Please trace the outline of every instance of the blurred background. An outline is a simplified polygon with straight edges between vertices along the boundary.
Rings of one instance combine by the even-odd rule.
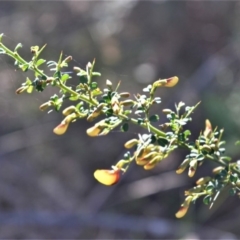
[[[72,124],[65,135],[56,137],[51,130],[61,122],[62,115],[55,112],[49,113],[39,111],[38,107],[57,91],[51,87],[42,93],[16,95],[15,90],[33,73],[24,73],[15,69],[13,59],[0,55],[0,238],[29,239],[211,239],[239,239],[240,203],[238,197],[228,197],[228,192],[221,194],[211,211],[199,199],[183,219],[176,219],[175,214],[184,199],[184,190],[192,187],[199,176],[207,175],[215,165],[210,163],[204,165],[193,179],[189,179],[186,173],[177,176],[174,171],[187,153],[179,149],[151,171],[145,171],[140,167],[133,164],[120,183],[112,187],[106,187],[96,182],[92,175],[95,169],[109,168],[121,158],[125,152],[123,145],[128,140],[135,137],[137,132],[143,133],[142,129],[131,126],[128,133],[114,132],[104,137],[90,138],[86,135],[86,129],[93,125],[83,120]],[[31,59],[30,46],[49,44],[42,56],[48,60],[57,60],[62,49],[65,56],[72,55],[74,60],[71,66],[79,66],[84,68],[87,62],[96,58],[96,70],[103,74],[98,80],[101,87],[108,78],[116,85],[121,79],[121,90],[140,94],[145,86],[160,78],[179,76],[180,82],[175,88],[157,90],[163,102],[154,110],[160,114],[161,108],[174,108],[174,103],[182,101],[191,106],[201,100],[202,102],[193,116],[193,122],[188,125],[194,139],[204,127],[205,118],[209,118],[213,125],[225,129],[224,138],[227,142],[228,155],[232,156],[234,161],[239,160],[239,147],[234,146],[235,141],[240,139],[240,20],[240,2],[233,1],[124,1],[0,1],[0,31],[5,34],[3,42],[13,49],[20,41],[24,46],[20,52],[26,59]],[[162,115],[160,121],[165,122]]]

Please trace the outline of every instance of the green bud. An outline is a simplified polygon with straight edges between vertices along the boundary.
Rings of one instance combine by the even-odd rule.
[[[71,61],[72,61],[72,56],[69,56],[62,61],[67,63]]]

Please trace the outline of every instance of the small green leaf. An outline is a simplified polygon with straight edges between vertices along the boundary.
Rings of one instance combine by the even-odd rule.
[[[139,115],[140,114],[144,113],[144,111],[142,110],[139,110],[135,111],[135,114]]]
[[[161,98],[159,97],[155,97],[154,100],[155,103],[160,104],[161,102]]]
[[[155,122],[159,121],[159,116],[156,114],[151,116],[150,115],[149,120],[151,122]]]
[[[203,203],[207,205],[209,205],[211,203],[212,199],[213,198],[209,195],[206,195],[203,199]]]
[[[93,72],[92,75],[93,76],[101,76],[101,73],[97,72]]]
[[[236,173],[234,173],[230,175],[230,180],[232,183],[236,183],[238,179],[238,174]]]
[[[56,66],[58,64],[54,61],[48,61],[47,63],[48,67],[52,66]]]
[[[88,81],[86,77],[84,76],[80,76],[79,81],[80,79],[80,83],[84,84],[85,82],[85,85]]]
[[[220,177],[226,177],[228,173],[224,168],[220,173],[219,172]]]
[[[82,101],[80,102],[76,105],[76,109],[78,109],[78,110],[82,107],[84,103]]]
[[[70,96],[69,99],[71,101],[75,101],[79,99],[79,97],[77,96]]]
[[[232,188],[229,190],[229,194],[232,196],[234,196],[236,193],[236,189]]]
[[[219,151],[222,155],[225,151],[225,148],[220,148]]]
[[[14,50],[14,52],[18,52],[16,51],[24,46],[20,43],[18,43]]]
[[[183,102],[179,102],[178,107],[177,105],[177,110],[179,110],[186,104]]]
[[[176,120],[176,122],[182,126],[187,124],[188,120],[187,118],[183,118],[185,119]]]
[[[157,139],[154,135],[151,135],[151,143],[155,143]]]
[[[185,130],[183,133],[186,139],[189,138],[187,137],[191,135],[191,131],[189,130]]]
[[[97,88],[92,91],[92,95],[95,96],[102,94],[102,91],[98,88]]]
[[[199,154],[197,157],[197,160],[200,161],[204,160],[204,155],[203,154]]]
[[[128,123],[124,123],[121,127],[121,131],[126,132],[127,132],[129,128],[129,124]]]
[[[108,109],[105,113],[108,117],[113,115],[113,110],[112,109]]]
[[[27,93],[30,93],[28,94],[32,93],[34,87],[33,86],[29,86],[27,89]]]
[[[215,187],[213,183],[214,182],[209,182],[206,188],[207,191],[212,191]]]
[[[128,115],[132,113],[132,111],[130,110],[125,110],[124,113],[126,115]]]
[[[143,89],[143,92],[150,92],[152,87],[152,85],[148,85],[147,87]]]
[[[62,72],[58,71],[54,73],[53,77],[56,78],[61,79],[61,73]]]
[[[19,66],[22,70],[23,72],[27,72],[29,67],[29,64],[25,64],[20,66],[19,64]]]
[[[227,156],[223,156],[222,158],[221,156],[221,160],[225,161],[229,161],[227,162],[231,161],[231,157]]]
[[[66,74],[63,74],[61,78],[62,81],[64,82],[71,78],[70,75]]]
[[[164,138],[158,138],[157,141],[160,146],[164,147],[168,144],[168,140]]]
[[[32,85],[32,82],[27,76],[26,81],[24,85],[29,85],[27,86]]]
[[[36,64],[38,66],[39,66],[45,62],[47,61],[43,59],[39,59]]]
[[[5,54],[6,53],[4,49],[0,48],[0,54]]]
[[[144,121],[142,118],[138,118],[137,121],[140,126]]]
[[[92,82],[90,86],[91,86],[91,90],[93,90],[97,88],[98,86],[97,82]]]
[[[130,153],[131,152],[126,152],[123,157],[125,161],[126,160],[129,160],[131,156]]]

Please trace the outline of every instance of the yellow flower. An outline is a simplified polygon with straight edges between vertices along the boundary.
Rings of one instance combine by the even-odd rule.
[[[94,176],[96,180],[105,185],[110,186],[116,184],[120,179],[120,169],[114,169],[110,170],[104,169],[99,169],[94,172]]]
[[[54,128],[53,132],[58,135],[61,135],[65,133],[69,125],[69,123],[67,123],[63,121],[64,122],[61,122],[58,126]]]
[[[175,215],[177,218],[182,218],[187,212],[190,204],[192,200],[192,196],[188,196],[185,200],[181,206],[179,210]]]

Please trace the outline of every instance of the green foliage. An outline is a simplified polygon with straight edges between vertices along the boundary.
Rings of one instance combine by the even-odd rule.
[[[22,45],[18,44],[13,51],[6,47],[2,42],[3,33],[0,37],[0,54],[8,55],[15,60],[15,66],[24,72],[33,71],[35,76],[33,80],[27,77],[25,82],[16,90],[17,95],[24,92],[31,94],[34,89],[40,93],[50,86],[59,89],[59,93],[52,96],[44,103],[40,105],[40,110],[50,109],[59,112],[62,108],[63,103],[67,102],[70,105],[61,111],[64,117],[61,123],[53,129],[54,133],[60,135],[65,133],[72,122],[85,117],[87,121],[91,122],[102,116],[102,120],[99,121],[86,131],[90,137],[102,136],[119,127],[121,131],[127,132],[130,124],[138,125],[146,130],[146,133],[138,135],[137,139],[131,139],[125,143],[125,148],[134,150],[125,152],[123,159],[119,160],[117,164],[113,166],[111,170],[97,170],[94,174],[95,178],[100,182],[106,185],[112,185],[118,182],[121,174],[126,172],[130,164],[134,162],[146,170],[152,169],[158,164],[169,156],[172,152],[181,147],[186,148],[188,153],[176,171],[178,175],[188,169],[188,176],[193,177],[197,171],[198,167],[208,160],[216,163],[217,167],[213,169],[213,175],[200,178],[194,187],[185,191],[185,200],[176,214],[178,218],[185,215],[191,203],[194,203],[198,198],[203,197],[203,202],[211,207],[219,195],[224,189],[228,188],[230,195],[240,194],[240,162],[232,162],[230,157],[225,155],[224,141],[222,140],[223,130],[213,129],[209,120],[206,120],[206,126],[195,141],[190,139],[191,131],[186,127],[188,122],[192,120],[192,114],[200,103],[193,106],[185,106],[185,103],[181,102],[175,105],[175,109],[163,109],[162,111],[166,116],[167,121],[156,127],[151,124],[159,122],[160,116],[157,114],[150,114],[150,110],[153,105],[161,103],[161,98],[155,95],[157,88],[162,87],[174,87],[178,82],[178,77],[173,77],[166,79],[159,79],[142,90],[144,94],[138,94],[131,98],[129,92],[119,92],[120,83],[114,88],[110,80],[106,80],[106,88],[100,89],[95,78],[102,74],[94,71],[95,61],[87,64],[85,69],[74,67],[78,81],[76,86],[69,86],[68,84],[72,77],[64,70],[73,57],[62,58],[63,54],[60,54],[58,61],[50,60],[50,61],[40,58],[42,51],[45,49],[46,45],[41,48],[37,46],[31,47],[32,59],[28,61],[24,59],[19,55],[18,50]],[[40,68],[45,64],[52,74],[48,75]],[[239,140],[236,145],[240,144]]]

